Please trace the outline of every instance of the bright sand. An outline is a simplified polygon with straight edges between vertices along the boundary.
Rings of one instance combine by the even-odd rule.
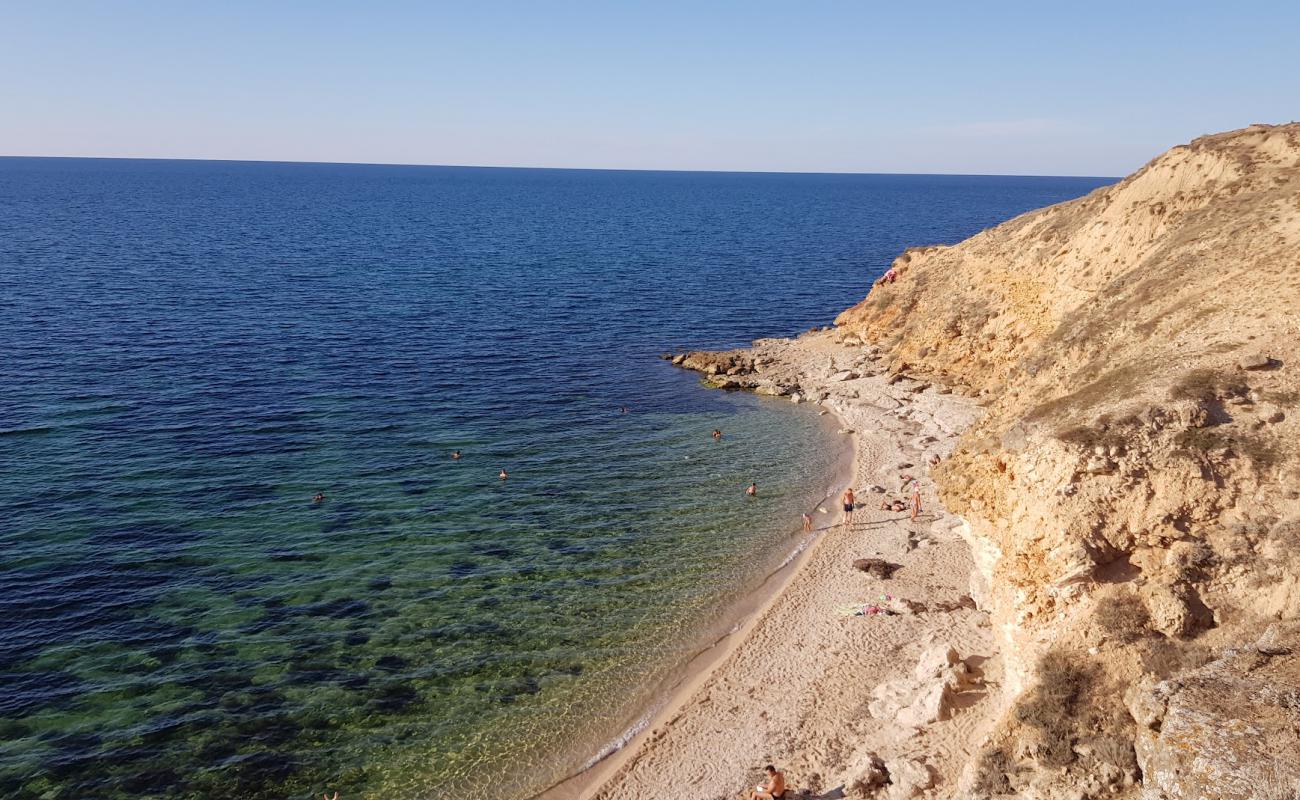
[[[904,384],[890,386],[884,376],[828,382],[834,372],[870,362],[862,348],[842,345],[831,332],[762,343],[763,354],[775,362],[763,372],[796,379],[806,393],[828,392],[822,406],[841,418],[855,445],[854,481],[859,504],[852,527],[842,525],[840,503],[827,503],[814,513],[815,539],[788,571],[770,581],[770,594],[736,631],[702,656],[642,732],[620,751],[544,797],[604,800],[669,796],[713,799],[739,796],[761,780],[760,769],[770,761],[784,770],[792,790],[839,796],[834,789],[853,783],[870,753],[887,760],[904,756],[928,764],[936,778],[932,797],[954,796],[960,771],[999,705],[988,696],[996,691],[997,667],[985,614],[959,602],[970,592],[971,552],[959,532],[961,521],[939,506],[926,461],[948,455],[958,435],[979,413],[973,400]],[[916,729],[872,717],[866,708],[877,685],[910,673],[922,651],[936,644],[952,646],[983,679],[981,686],[959,694],[950,718]],[[884,594],[924,604],[929,610],[911,614],[852,616],[852,608],[875,602]],[[878,511],[882,498],[905,499],[906,475],[918,479],[924,508],[915,523],[907,512]],[[853,568],[854,559],[875,557],[902,565],[890,580],[879,580]]]

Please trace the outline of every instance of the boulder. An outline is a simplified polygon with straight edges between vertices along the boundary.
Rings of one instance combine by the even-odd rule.
[[[1242,356],[1237,362],[1239,367],[1244,370],[1257,370],[1266,369],[1273,365],[1272,359],[1267,355],[1260,353],[1250,353]]]
[[[874,577],[884,580],[891,578],[894,573],[901,568],[901,565],[888,562],[882,559],[870,558],[858,559],[853,562],[853,567]]]
[[[876,753],[869,753],[849,771],[850,777],[847,783],[847,796],[855,798],[868,798],[875,797],[879,790],[890,784],[890,778],[884,762]]]
[[[925,680],[939,676],[946,669],[960,662],[959,654],[952,646],[940,644],[930,648],[922,654],[914,670],[914,676],[919,680]]]
[[[1124,698],[1139,728],[1135,745],[1138,762],[1142,772],[1145,798],[1204,798],[1208,800],[1243,800],[1266,797],[1291,797],[1300,786],[1300,763],[1294,756],[1300,749],[1300,655],[1300,628],[1293,622],[1274,625],[1254,646],[1225,651],[1223,657],[1200,668],[1159,683],[1148,681],[1136,685]]]
[[[909,800],[934,786],[935,779],[934,774],[930,767],[921,761],[909,758],[899,758],[888,761],[885,766],[891,784],[887,795],[890,800]]]
[[[671,363],[678,366],[682,365],[686,358],[686,354],[679,354],[671,358]]]
[[[831,382],[840,382],[854,380],[859,377],[858,373],[846,370],[832,374],[827,380]]]
[[[882,605],[884,609],[895,614],[902,615],[909,615],[927,612],[928,608],[924,603],[903,598],[891,598]],[[922,541],[919,546],[925,546],[927,542]]]
[[[911,675],[881,684],[873,692],[873,698],[868,704],[868,711],[874,718],[893,721],[904,727],[917,728],[948,718],[955,695],[972,684],[971,676],[955,651],[944,644],[925,651]]]
[[[1281,422],[1285,419],[1285,413],[1277,406],[1270,404],[1261,404],[1256,411],[1258,417],[1266,423],[1273,424]]]
[[[952,702],[953,691],[946,681],[936,680],[920,687],[910,698],[910,703],[899,709],[895,717],[895,722],[905,727],[918,728],[947,718]]]

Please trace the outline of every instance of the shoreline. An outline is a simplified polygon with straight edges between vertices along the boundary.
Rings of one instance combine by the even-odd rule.
[[[806,534],[800,532],[796,544],[776,566],[734,603],[728,604],[719,620],[724,624],[705,628],[706,633],[716,627],[724,630],[715,636],[705,636],[702,645],[683,665],[666,676],[662,690],[654,694],[650,704],[635,722],[597,752],[580,771],[531,796],[528,800],[587,800],[614,775],[627,759],[635,755],[648,735],[688,702],[696,690],[745,640],[753,627],[767,610],[779,599],[835,524],[829,523]],[[826,515],[838,520],[838,498],[852,479],[858,468],[858,438],[851,434],[830,478],[830,491],[816,502],[809,512],[816,518],[819,508],[831,506]],[[848,425],[836,411],[828,409],[830,415],[844,428]]]
[[[535,800],[608,800],[650,796],[668,786],[691,785],[693,797],[737,797],[756,777],[755,770],[770,761],[785,769],[792,789],[818,794],[838,783],[841,791],[876,762],[919,773],[945,797],[955,792],[961,770],[998,709],[993,689],[999,665],[985,613],[976,610],[970,595],[975,564],[959,529],[962,521],[939,507],[925,462],[934,455],[947,456],[958,435],[980,415],[976,403],[938,387],[889,374],[876,353],[830,329],[790,340],[765,338],[747,350],[678,356],[673,363],[706,374],[717,388],[745,389],[819,404],[851,439],[852,459],[836,476],[828,518],[839,520],[838,492],[852,484],[859,498],[853,526],[832,523],[817,529],[798,554],[763,580],[737,625],[696,655],[620,746],[581,772],[537,796]],[[940,705],[916,718],[878,704],[888,685],[905,694],[900,682],[936,645],[949,652],[964,676],[962,685],[943,690]],[[885,488],[891,478],[917,479],[926,511],[915,523],[896,512],[871,509],[881,497],[897,497],[899,487]],[[878,580],[854,569],[851,563],[864,555],[886,559],[902,572],[896,578]],[[879,616],[852,616],[849,610],[877,595],[905,605]]]

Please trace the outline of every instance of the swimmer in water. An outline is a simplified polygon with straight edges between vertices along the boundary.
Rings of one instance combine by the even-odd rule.
[[[508,477],[506,470],[502,469],[499,474],[499,480],[506,480]]]
[[[620,407],[620,411],[623,415],[624,414],[628,413],[628,409],[625,405]]]
[[[450,457],[454,460],[461,460],[461,450],[454,450]]]
[[[722,440],[722,433],[719,429],[715,429],[712,434],[713,438],[716,440]]]
[[[322,492],[318,492],[313,498],[313,502],[318,504],[322,502],[326,499],[326,495]]]
[[[749,496],[756,496],[757,490],[756,483],[751,483],[746,490],[746,494]]]

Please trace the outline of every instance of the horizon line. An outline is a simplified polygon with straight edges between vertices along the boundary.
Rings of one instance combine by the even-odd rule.
[[[974,172],[883,172],[861,171],[782,170],[708,169],[605,167],[573,167],[470,164],[443,164],[392,162],[342,161],[218,158],[188,157],[102,156],[64,155],[14,155],[0,154],[0,159],[142,161],[208,162],[242,164],[312,165],[439,168],[499,170],[539,170],[562,171],[677,173],[783,175],[901,176],[988,177],[1028,178],[1080,178],[1118,180],[1124,176],[1069,174],[982,173]]]

